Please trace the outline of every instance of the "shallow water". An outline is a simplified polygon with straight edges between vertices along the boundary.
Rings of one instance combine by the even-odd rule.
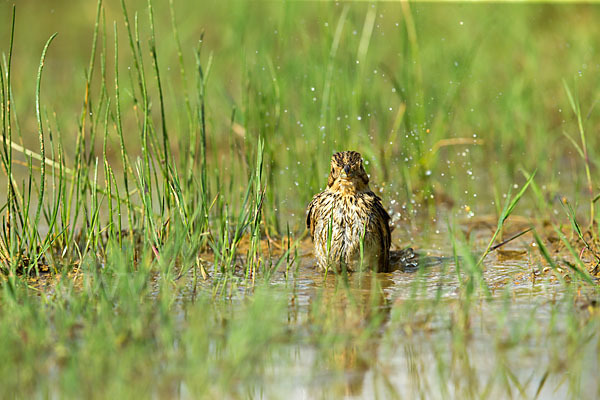
[[[288,275],[278,271],[270,282],[271,287],[288,298],[287,323],[292,338],[283,353],[271,359],[270,368],[261,376],[254,394],[258,397],[295,399],[348,397],[361,398],[541,398],[596,398],[600,389],[595,372],[599,366],[598,349],[600,344],[595,329],[585,335],[586,341],[574,337],[573,326],[589,331],[586,301],[594,292],[576,285],[567,285],[550,275],[534,275],[533,270],[537,265],[533,257],[531,238],[524,237],[489,255],[484,262],[482,277],[490,292],[487,296],[481,283],[475,285],[473,297],[465,297],[467,272],[458,272],[449,243],[432,240],[425,246],[412,236],[420,255],[444,258],[419,269],[407,270],[399,269],[391,273],[357,273],[347,276],[325,275],[315,269],[309,243],[301,246],[301,256],[295,267]],[[485,233],[479,241],[475,232],[473,242],[483,249]],[[238,289],[234,302],[244,297],[245,289]],[[398,239],[394,242],[407,243],[410,238]]]
[[[288,398],[311,398],[343,395],[360,398],[386,397],[392,394],[410,398],[458,398],[469,397],[506,398],[513,395],[519,398],[566,398],[575,393],[582,398],[595,398],[599,387],[595,375],[598,365],[597,355],[588,358],[587,369],[577,377],[576,390],[567,370],[554,370],[556,346],[567,327],[549,320],[574,311],[567,307],[556,307],[555,302],[566,294],[564,286],[548,280],[533,282],[516,282],[511,278],[529,268],[526,260],[515,260],[501,264],[493,259],[486,263],[484,279],[492,289],[492,298],[472,305],[465,331],[452,327],[461,317],[439,315],[428,308],[437,295],[441,297],[440,308],[451,314],[461,314],[460,305],[456,303],[460,289],[453,262],[433,266],[418,272],[401,272],[360,277],[356,274],[349,277],[350,294],[361,304],[370,300],[372,279],[380,285],[388,305],[384,307],[387,321],[382,324],[379,333],[366,344],[352,344],[336,350],[341,361],[329,372],[315,374],[315,361],[318,351],[307,345],[292,346],[291,353],[295,355],[293,372],[297,378],[277,382]],[[308,257],[297,271],[290,308],[294,308],[297,324],[310,323],[311,305],[318,296],[335,297],[336,277],[331,276],[326,279],[310,268],[311,261]],[[403,312],[403,303],[423,302],[422,321],[407,323],[393,314]],[[518,343],[509,343],[512,329],[528,331]],[[498,314],[506,318],[504,335],[493,331],[498,325]],[[597,349],[599,339],[596,335],[585,347]],[[543,329],[552,327],[554,337],[546,337]],[[274,284],[286,284],[283,278]],[[411,316],[419,317],[418,311]]]
[[[429,235],[396,230],[393,241],[397,249],[409,242],[428,262],[418,269],[398,269],[390,273],[356,273],[349,275],[323,274],[315,269],[309,240],[300,244],[298,260],[288,273],[275,272],[268,284],[269,297],[285,300],[284,319],[274,323],[285,326],[286,337],[265,350],[264,358],[250,382],[244,381],[229,394],[250,393],[257,398],[281,398],[292,399],[337,398],[597,398],[600,392],[597,376],[600,345],[597,312],[589,308],[590,300],[597,299],[597,291],[576,282],[565,284],[551,274],[542,272],[531,237],[526,235],[486,256],[480,279],[468,271],[465,260],[459,256],[457,267],[447,232],[436,226],[442,233]],[[176,326],[189,326],[188,312],[195,307],[194,298],[200,292],[206,295],[215,289],[215,271],[209,271],[214,279],[198,280],[196,289],[191,271],[178,280],[174,309]],[[227,324],[229,311],[242,310],[256,290],[240,278],[217,295],[218,299],[209,303],[213,309],[210,318],[222,319]],[[475,255],[485,247],[490,233],[485,229],[469,231]],[[149,294],[154,301],[165,295],[161,273],[152,274]],[[182,398],[195,398],[195,392],[184,377],[170,395]],[[53,282],[48,282],[42,289],[46,296],[53,297]],[[267,306],[257,317],[259,325],[269,311]],[[224,346],[218,337],[213,347]],[[214,355],[217,372],[220,358]]]

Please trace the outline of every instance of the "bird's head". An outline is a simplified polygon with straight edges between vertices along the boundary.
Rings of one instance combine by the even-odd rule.
[[[354,151],[344,151],[333,154],[331,161],[331,168],[328,180],[328,187],[340,186],[344,187],[353,186],[354,190],[359,191],[368,190],[368,186],[369,178],[364,168],[361,154]]]

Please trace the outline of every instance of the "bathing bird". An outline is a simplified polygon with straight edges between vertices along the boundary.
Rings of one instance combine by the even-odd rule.
[[[390,272],[390,247],[391,243],[390,224],[390,217],[382,205],[382,200],[369,188],[369,177],[366,172],[361,154],[355,151],[345,151],[332,154],[331,165],[326,189],[313,197],[307,209],[306,223],[314,243],[314,248],[318,269],[325,271],[332,269],[339,272],[345,269],[350,272],[369,268],[377,272]]]

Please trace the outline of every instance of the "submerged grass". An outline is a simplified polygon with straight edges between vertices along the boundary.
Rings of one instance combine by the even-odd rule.
[[[0,67],[1,159],[6,186],[0,241],[0,371],[2,396],[84,397],[328,397],[351,396],[471,398],[510,397],[598,397],[600,388],[594,373],[598,365],[598,227],[594,178],[598,167],[595,107],[598,66],[588,52],[600,44],[597,25],[580,22],[600,12],[595,6],[537,5],[459,5],[400,3],[235,3],[234,8],[215,2],[181,4],[100,0],[94,5],[55,5],[55,13],[71,22],[50,30],[55,17],[37,2],[21,2],[17,10],[0,4],[3,58]],[[415,246],[434,250],[433,239],[442,230],[442,256],[437,264],[389,274],[316,274],[304,230],[304,206],[324,183],[331,152],[354,148],[364,155],[375,190],[382,195],[396,225],[394,247]],[[517,243],[528,258],[506,277],[496,249]],[[481,235],[466,225],[497,210],[493,228]],[[509,224],[526,214],[528,232],[509,235]],[[25,53],[45,42],[36,72]],[[507,186],[518,190],[516,197],[500,195]],[[521,284],[516,272],[532,277]],[[558,213],[557,194],[566,214]],[[571,107],[574,121],[561,109]],[[568,131],[577,130],[579,142]]]

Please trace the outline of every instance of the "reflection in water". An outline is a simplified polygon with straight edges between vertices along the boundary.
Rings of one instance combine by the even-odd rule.
[[[245,285],[242,278],[228,277],[233,283],[214,299],[210,296],[214,282],[200,280],[196,291],[192,274],[170,280],[161,272],[153,271],[150,275],[148,292],[152,301],[171,300],[171,291],[177,290],[175,306],[168,311],[176,314],[173,325],[192,328],[189,338],[181,337],[176,342],[201,370],[210,369],[211,379],[203,385],[213,384],[233,397],[280,398],[478,398],[600,398],[597,376],[600,352],[597,292],[576,283],[566,285],[548,276],[534,275],[529,251],[517,248],[512,259],[509,252],[490,254],[482,268],[480,276],[471,275],[465,265],[456,266],[450,249],[421,249],[418,253],[437,261],[425,263],[419,268],[398,269],[391,273],[322,274],[314,269],[311,254],[304,254],[289,273],[277,272],[265,287]],[[192,398],[201,384],[198,376],[176,375],[163,381],[170,397]],[[146,277],[129,273],[119,283],[147,285]],[[173,381],[180,382],[179,389],[172,389]],[[53,283],[43,290],[50,295]]]
[[[311,398],[318,398],[325,388],[337,396],[357,396],[362,393],[366,374],[378,365],[378,348],[385,323],[389,320],[391,302],[385,292],[395,283],[391,274],[358,273],[350,275],[322,275],[304,264],[298,271],[304,277],[295,282],[295,291],[290,301],[293,317],[296,322],[300,322],[298,316],[303,314],[314,340],[309,344],[315,347],[311,370],[315,371],[310,381],[317,384],[312,388]]]
[[[568,307],[557,307],[556,301],[571,295],[569,287],[549,279],[534,280],[522,278],[531,275],[528,258],[518,249],[518,257],[509,259],[506,255],[491,255],[484,264],[482,277],[490,292],[488,300],[484,295],[465,297],[465,282],[469,279],[464,271],[459,272],[450,258],[431,258],[439,260],[417,269],[399,269],[392,273],[357,273],[350,275],[324,275],[312,269],[312,258],[304,257],[293,278],[293,293],[290,297],[290,323],[298,329],[305,329],[308,340],[295,346],[295,354],[304,354],[294,361],[305,366],[305,378],[303,388],[309,392],[308,398],[397,396],[413,398],[552,398],[586,394],[570,382],[552,353],[569,342],[562,333],[574,328],[561,320],[561,315],[570,311]],[[589,377],[590,371],[583,371],[577,382],[593,382],[591,393],[598,393],[598,384]],[[593,335],[591,345],[597,349],[599,339]],[[295,397],[306,398],[306,391],[295,392]],[[280,277],[273,284],[285,284],[285,278]],[[591,365],[599,364],[596,356]]]
[[[597,398],[600,390],[595,374],[599,366],[598,318],[594,319],[596,292],[586,293],[583,287],[563,284],[549,276],[533,274],[533,268],[537,266],[526,243],[517,243],[488,256],[478,275],[470,273],[460,257],[456,266],[451,249],[440,246],[419,249],[422,263],[420,268],[399,268],[391,273],[322,274],[313,268],[313,259],[309,251],[304,252],[290,273],[277,272],[270,281],[269,288],[287,300],[285,325],[289,336],[282,355],[269,347],[267,374],[252,382],[257,397],[296,398],[519,398]],[[225,294],[232,309],[254,289],[241,284]],[[193,291],[189,289],[181,293],[183,304]],[[211,291],[211,283],[203,282],[203,291]],[[160,292],[158,280],[152,283],[157,285],[156,293]]]

